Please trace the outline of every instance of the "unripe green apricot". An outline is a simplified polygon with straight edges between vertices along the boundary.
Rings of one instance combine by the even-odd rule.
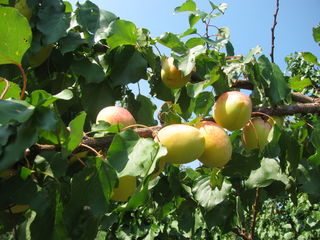
[[[165,127],[160,130],[154,140],[162,143],[166,147],[168,152],[167,155],[162,158],[162,161],[172,163],[180,164],[187,163],[191,162],[195,160],[203,153],[205,145],[205,139],[202,133],[196,128],[188,125],[180,124],[173,124]]]
[[[238,130],[242,128],[249,120],[251,116],[252,110],[252,103],[250,98],[245,94],[241,92],[235,91],[230,91],[221,95],[216,102],[213,109],[213,117],[216,122],[221,126],[226,129],[230,131]]]

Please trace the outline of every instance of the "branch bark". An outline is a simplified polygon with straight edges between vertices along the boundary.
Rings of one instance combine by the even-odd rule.
[[[271,62],[274,63],[274,56],[275,40],[275,30],[277,23],[277,18],[279,10],[279,0],[276,0],[276,10],[273,16],[274,16],[274,21],[273,25],[271,29],[272,36],[271,37],[271,51],[270,55],[271,59]]]

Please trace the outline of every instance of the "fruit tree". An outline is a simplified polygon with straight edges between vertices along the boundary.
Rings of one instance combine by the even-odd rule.
[[[199,10],[195,0],[187,0],[175,9],[176,13],[189,12],[189,27],[181,35],[169,32],[153,38],[150,31],[100,8],[88,0],[73,6],[66,0],[1,0],[0,7],[0,239],[50,240],[61,239],[93,240],[116,239],[135,240],[169,239],[320,239],[320,92],[320,64],[316,56],[310,52],[294,53],[286,58],[288,66],[285,73],[274,61],[274,42],[279,4],[276,9],[272,31],[272,49],[270,57],[262,54],[260,47],[252,48],[247,55],[235,55],[228,27],[212,27],[211,21],[226,11],[227,5],[210,3],[211,9]],[[320,26],[314,26],[312,32],[315,42],[320,43]],[[170,54],[165,54],[159,46],[171,49]],[[133,91],[131,85],[136,84],[139,90]],[[204,33],[197,27],[204,23]],[[140,85],[149,92],[140,91]]]

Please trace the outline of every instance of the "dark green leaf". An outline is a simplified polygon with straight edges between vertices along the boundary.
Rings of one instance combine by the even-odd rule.
[[[82,27],[84,31],[88,32],[90,34],[94,34],[98,28],[99,26],[99,19],[100,15],[99,11],[99,7],[92,2],[90,1],[85,1],[83,4],[77,3],[76,15],[77,21]]]
[[[21,122],[25,122],[26,121],[31,117],[33,113],[35,108],[31,105],[24,101],[16,100],[0,100],[0,123],[4,125],[11,121]]]
[[[126,85],[129,83],[135,83],[142,79],[147,79],[146,72],[147,66],[147,62],[140,52],[139,52],[132,46],[124,46],[113,50],[115,51],[113,57],[111,61],[111,72],[110,77],[112,81],[112,86],[114,87],[122,85]]]
[[[320,25],[318,25],[318,26],[313,28],[313,37],[315,41],[316,42],[320,42]]]
[[[269,186],[272,182],[276,181],[280,181],[284,183],[286,186],[289,182],[288,178],[285,174],[281,172],[280,166],[277,160],[270,158],[263,158],[261,161],[261,165],[258,169],[251,171],[250,177],[246,180],[245,184],[248,189],[250,189],[258,187],[264,187]]]
[[[31,29],[27,19],[21,15],[17,9],[9,7],[4,7],[0,6],[0,18],[2,19],[0,23],[1,40],[0,49],[0,64],[4,64],[13,63],[10,61],[14,61],[19,64],[20,64],[24,54],[30,46],[32,37]]]
[[[105,77],[105,74],[103,68],[95,62],[93,61],[91,61],[87,58],[83,58],[80,60],[74,60],[71,67],[73,71],[74,71],[81,76],[83,76],[87,84],[88,83],[99,83],[103,81]]]
[[[199,116],[206,116],[211,110],[214,103],[214,98],[212,92],[202,92],[196,97],[195,102],[194,112]]]
[[[299,188],[303,191],[307,193],[316,196],[318,199],[320,196],[320,182],[319,177],[320,175],[319,168],[316,168],[315,165],[311,164],[311,163],[304,160],[302,160],[299,165],[298,168],[298,176],[297,178],[300,185]]]
[[[65,12],[65,7],[64,3],[60,0],[54,1],[49,0],[45,0],[41,2],[41,7],[38,12],[38,19],[36,27],[44,36],[43,41],[43,45],[46,45],[54,43],[63,37],[67,35],[66,31],[69,26],[70,22],[70,18]]]
[[[80,34],[73,31],[69,31],[66,37],[62,38],[59,40],[59,44],[60,50],[63,55],[66,53],[71,52],[75,50],[81,45],[87,43],[87,41],[86,40],[81,38]]]

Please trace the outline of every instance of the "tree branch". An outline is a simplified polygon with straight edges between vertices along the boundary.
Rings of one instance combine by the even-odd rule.
[[[317,103],[300,103],[292,105],[273,106],[271,107],[257,107],[252,110],[255,112],[261,112],[266,114],[270,116],[282,116],[298,114],[298,113],[305,114],[312,113],[310,114],[316,113],[320,113],[320,102],[315,102]]]
[[[270,55],[271,59],[271,62],[274,63],[274,56],[275,40],[275,30],[277,23],[277,18],[279,10],[279,0],[276,0],[276,10],[273,16],[274,16],[274,21],[273,25],[271,29],[272,36],[271,43],[272,41],[271,46],[271,51]]]

